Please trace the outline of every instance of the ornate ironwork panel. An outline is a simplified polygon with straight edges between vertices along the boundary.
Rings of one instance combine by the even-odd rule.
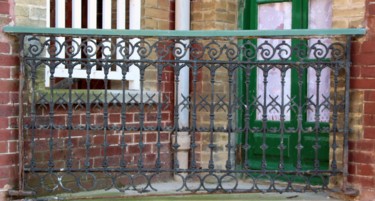
[[[170,182],[170,187],[178,191],[266,192],[271,191],[279,192],[330,189],[334,179],[338,179],[346,170],[349,104],[350,37],[328,37],[232,37],[126,36],[122,37],[102,35],[93,36],[53,34],[25,34],[19,36],[21,43],[21,77],[23,106],[22,119],[24,160],[23,164],[25,189],[43,194],[102,189],[115,189],[121,192],[134,191],[141,192],[156,191],[161,183]],[[127,73],[131,67],[139,70],[139,90],[128,90]],[[189,94],[180,94],[179,90],[181,71],[186,68],[190,71]],[[188,111],[188,126],[178,126],[183,111]],[[63,71],[68,76],[62,77],[56,75]],[[118,72],[114,79],[110,76],[112,72]],[[186,156],[183,162],[179,154]],[[48,79],[49,86],[44,86]]]

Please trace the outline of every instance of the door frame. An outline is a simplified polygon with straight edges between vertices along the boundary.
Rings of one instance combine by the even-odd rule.
[[[239,5],[238,26],[239,29],[248,30],[256,30],[258,26],[258,5],[260,4],[271,3],[292,2],[292,29],[308,29],[309,19],[309,0],[242,0]],[[301,76],[296,70],[292,70],[291,75],[291,94],[294,94],[295,100],[302,100],[302,102],[306,102],[305,97],[307,94],[307,70]],[[297,127],[299,123],[302,127],[310,127],[314,128],[316,122],[307,122],[307,112],[302,111],[302,120],[298,120],[297,113],[291,110],[290,121],[283,123],[286,125]],[[246,119],[245,116],[245,111],[238,110],[237,113],[237,126],[240,128],[244,128]],[[246,87],[242,84],[237,85],[237,91],[238,97],[244,100],[244,96],[246,93]],[[240,68],[237,75],[237,83],[245,83],[245,72]],[[256,86],[257,82],[256,71],[256,67],[251,73],[250,86]],[[241,146],[244,142],[243,135],[239,134],[237,138],[237,143],[238,149],[242,149]],[[262,121],[256,122],[256,113],[254,112],[250,117],[249,121],[257,123],[261,125]],[[279,120],[275,122],[267,122],[267,127],[280,126]],[[298,39],[291,39],[292,46],[299,43],[308,42]],[[303,80],[302,87],[299,87],[297,82],[292,80],[297,78],[299,76]],[[256,94],[256,87],[252,87],[250,93],[250,97],[254,97]],[[244,161],[241,156],[237,164],[239,168],[243,166]],[[320,122],[321,127],[325,127],[329,126],[329,123]],[[237,156],[242,155],[242,150],[238,150]],[[256,40],[251,39],[251,43],[256,43]],[[306,152],[306,149],[300,152]],[[302,153],[300,160],[302,161]],[[323,168],[328,168],[328,165]],[[299,133],[299,138],[301,138]]]

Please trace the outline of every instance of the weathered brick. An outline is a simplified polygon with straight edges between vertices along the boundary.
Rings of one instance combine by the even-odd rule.
[[[18,131],[16,130],[12,130],[1,127],[0,130],[0,141],[15,140],[19,139],[18,138]]]
[[[145,13],[147,13],[147,16],[153,18],[158,19],[169,20],[169,14],[166,12],[161,13],[159,9],[151,8],[145,8]]]
[[[333,9],[333,16],[338,17],[336,18],[342,17],[346,17],[347,19],[350,15],[350,17],[359,16],[364,16],[365,8],[361,6],[357,7],[353,7],[347,8],[349,7],[343,8],[341,8]]]
[[[367,114],[375,114],[375,102],[366,102],[364,105],[364,113]]]
[[[14,116],[18,115],[18,107],[13,105],[0,105],[0,109],[1,113],[0,112],[0,117],[5,117]]]
[[[8,151],[9,153],[13,153],[18,152],[18,141],[8,141]]]
[[[373,176],[375,174],[374,170],[373,165],[369,164],[357,164],[357,174],[360,175],[369,176]]]
[[[1,3],[0,1],[0,14],[9,14],[10,12],[9,3],[7,2],[2,1]]]
[[[375,140],[375,127],[373,127],[375,124],[372,124],[372,125],[368,127],[364,127],[364,138],[367,139],[371,139]]]
[[[368,14],[371,15],[375,15],[375,4],[368,4]]]
[[[146,143],[155,143],[157,138],[157,137],[156,133],[148,133],[146,136]]]
[[[352,79],[350,80],[350,84],[353,89],[375,89],[375,79],[362,79],[356,78],[358,79]]]
[[[25,17],[29,17],[29,6],[25,5],[16,4],[18,5],[15,8],[15,14],[18,18],[20,16]]]
[[[372,151],[375,149],[375,141],[371,140],[358,140],[360,141],[356,142],[356,148],[361,150],[362,151],[367,151],[371,152]]]
[[[152,7],[156,8],[158,5],[158,0],[145,0],[144,4],[142,4],[148,7]]]
[[[0,141],[0,154],[7,153],[8,153],[8,142],[6,141]]]
[[[375,52],[375,41],[371,41],[373,40],[369,41],[364,41],[361,45],[361,50],[360,48],[361,53],[363,52],[367,53],[368,52],[372,53],[370,52]]]
[[[352,174],[356,174],[356,169],[357,165],[353,163],[349,163],[348,168],[348,170],[349,174],[354,175]]]
[[[349,5],[350,0],[337,0],[333,1],[333,6],[337,6],[344,5],[344,6]]]
[[[11,78],[11,69],[6,67],[4,68],[0,68],[0,78],[9,78],[7,79]]]
[[[45,21],[46,19],[46,9],[44,8],[35,7],[31,7],[30,10],[30,19],[37,20]]]
[[[170,28],[170,22],[168,21],[167,21],[162,20],[158,21],[158,29],[161,30],[169,30]]]
[[[364,100],[367,101],[375,101],[375,91],[370,91],[366,90],[364,94]]]
[[[332,25],[333,28],[348,28],[349,26],[349,22],[345,19],[342,19],[338,20],[333,20]]]
[[[352,175],[348,177],[348,181],[355,184],[360,184],[362,187],[367,188],[373,188],[374,185],[375,187],[375,182],[372,177],[364,176],[363,176]]]
[[[364,164],[374,163],[375,161],[375,153],[371,152],[367,152],[358,150],[356,151],[350,151],[349,154],[349,160],[358,163],[366,163]]]
[[[10,49],[10,44],[9,43],[1,42],[0,42],[0,53],[6,53],[4,54],[10,53],[11,47]]]
[[[170,5],[171,1],[169,0],[158,0],[158,8],[165,10],[169,10],[170,9]]]
[[[371,78],[375,77],[375,67],[362,67],[361,69],[361,73],[362,77],[367,78]]]
[[[3,66],[14,66],[19,65],[19,60],[18,56],[14,55],[1,55],[0,53],[0,61],[2,61],[0,65]]]
[[[361,67],[357,66],[353,66],[351,69],[350,73],[350,77],[355,78],[357,78],[361,76]]]
[[[12,153],[10,154],[0,154],[0,166],[5,166],[14,165],[18,164],[18,153]]]
[[[364,125],[372,126],[375,125],[375,115],[364,115]]]

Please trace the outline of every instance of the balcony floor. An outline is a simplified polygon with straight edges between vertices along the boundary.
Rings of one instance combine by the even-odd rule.
[[[331,195],[327,192],[320,191],[316,193],[308,191],[303,193],[289,192],[280,194],[276,192],[258,193],[215,193],[209,194],[204,190],[193,193],[186,191],[182,191],[176,192],[176,190],[171,188],[181,186],[180,182],[170,181],[172,182],[161,183],[157,183],[152,186],[158,190],[158,191],[145,192],[141,194],[134,190],[129,190],[124,193],[119,193],[117,189],[104,190],[100,190],[85,192],[74,193],[68,194],[69,193],[62,194],[52,197],[48,197],[48,199],[57,199],[62,198],[68,200],[82,200],[86,201],[91,200],[95,201],[120,200],[132,201],[155,200],[167,200],[165,201],[174,200],[228,200],[276,200],[295,201],[293,200],[304,201],[337,201],[342,200],[333,195]],[[238,188],[245,187],[246,183],[243,181],[239,181]],[[195,186],[195,183],[190,184]]]

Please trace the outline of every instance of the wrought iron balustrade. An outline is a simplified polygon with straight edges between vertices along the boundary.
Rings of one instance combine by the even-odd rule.
[[[347,148],[349,129],[350,40],[352,36],[359,34],[358,30],[323,31],[303,30],[285,32],[251,31],[212,32],[124,31],[93,31],[62,29],[20,29],[8,27],[8,32],[17,34],[20,42],[21,74],[21,127],[22,167],[24,188],[41,193],[103,189],[116,189],[122,192],[133,190],[143,192],[157,190],[159,182],[177,181],[178,187],[171,185],[175,190],[200,191],[250,192],[255,191],[275,191],[279,192],[330,189],[330,181],[347,172]],[[187,168],[181,168],[177,155],[181,148],[180,136],[187,131],[189,140]],[[180,70],[187,67],[190,72],[190,92],[188,96],[179,96]],[[128,90],[126,75],[130,68],[139,68],[140,80],[140,91]],[[179,127],[180,111],[189,111],[189,126]],[[93,78],[93,73],[101,73],[101,78]],[[114,79],[110,78],[113,72],[117,73]],[[44,85],[46,78],[50,86]],[[64,71],[65,76],[57,76]],[[189,59],[182,59],[187,54]]]

